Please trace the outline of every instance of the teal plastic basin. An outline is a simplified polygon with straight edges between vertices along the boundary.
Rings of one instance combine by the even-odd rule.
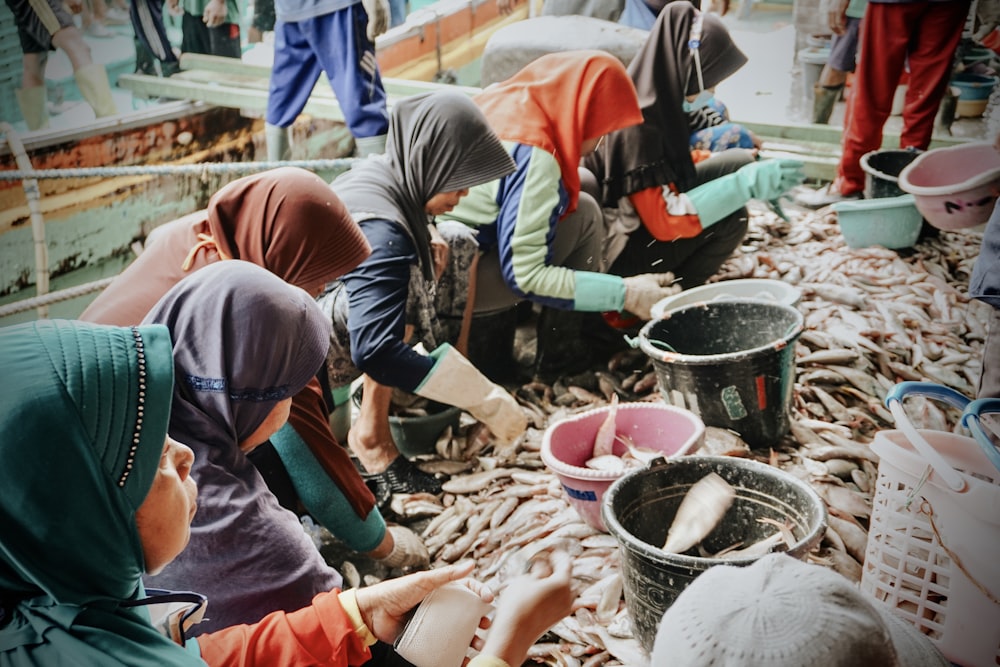
[[[989,98],[996,84],[996,77],[970,73],[961,73],[954,76],[950,81],[951,86],[959,88],[960,92],[959,97],[960,100],[985,100]]]
[[[860,248],[872,246],[882,246],[892,249],[911,247],[917,241],[922,225],[922,217],[915,205],[914,195],[905,194],[895,197],[843,201],[835,203],[833,207],[838,217],[838,223],[847,245],[852,248]]]

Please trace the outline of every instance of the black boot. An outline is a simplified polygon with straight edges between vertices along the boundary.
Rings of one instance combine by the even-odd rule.
[[[592,361],[592,351],[582,338],[584,313],[546,307],[542,307],[537,324],[537,351],[533,374],[542,382],[551,382],[561,376],[574,375],[590,368]]]
[[[836,86],[823,86],[817,83],[814,87],[814,102],[812,122],[816,124],[828,124],[835,104],[839,99],[845,85],[841,84]]]
[[[369,473],[355,459],[355,464],[364,482],[375,497],[377,507],[384,513],[389,509],[393,494],[410,494],[421,493],[440,494],[442,489],[441,482],[435,476],[424,472],[400,453],[383,472]]]
[[[468,358],[471,363],[492,381],[500,384],[516,380],[516,363],[514,359],[514,343],[516,334],[518,314],[516,306],[500,311],[474,315],[470,327],[468,349]]]
[[[154,56],[151,50],[143,44],[137,36],[133,38],[135,53],[135,73],[147,75],[156,75],[154,60]]]

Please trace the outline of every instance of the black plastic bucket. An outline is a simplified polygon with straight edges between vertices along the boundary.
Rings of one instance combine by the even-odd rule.
[[[782,523],[789,522],[795,541],[787,553],[802,560],[820,542],[826,530],[827,516],[824,502],[808,484],[785,472],[754,460],[731,457],[686,456],[675,459],[655,462],[649,467],[616,480],[605,495],[602,504],[602,518],[609,531],[619,542],[625,602],[634,627],[634,634],[647,651],[651,651],[661,618],[676,598],[699,574],[716,565],[747,566],[761,556],[706,558],[698,556],[666,553],[661,548],[680,503],[691,486],[712,471],[736,488],[736,497],[721,521],[700,545],[710,553],[716,553],[739,542],[748,546],[775,534],[774,525],[759,522],[758,518],[768,518]]]
[[[668,403],[691,410],[707,425],[734,430],[753,448],[773,445],[787,433],[795,372],[794,343],[803,330],[803,315],[794,307],[768,301],[747,299],[696,303],[670,311],[664,319],[649,321],[639,333],[639,347],[652,359],[661,393]]]
[[[922,151],[914,149],[888,149],[869,152],[862,156],[860,163],[862,168],[866,175],[864,193],[867,199],[896,197],[905,194],[898,184],[898,178],[903,169],[919,156]]]

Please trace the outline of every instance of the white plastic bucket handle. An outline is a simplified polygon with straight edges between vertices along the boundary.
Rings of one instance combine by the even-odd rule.
[[[907,381],[895,385],[884,400],[892,414],[898,427],[918,452],[944,481],[950,489],[956,492],[964,492],[967,487],[966,481],[926,440],[913,425],[906,414],[902,404],[903,398],[913,395],[923,395],[943,401],[963,411],[970,401],[967,397],[947,387],[931,383]]]

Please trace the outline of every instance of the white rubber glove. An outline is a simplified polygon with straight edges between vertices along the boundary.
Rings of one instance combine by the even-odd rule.
[[[486,425],[503,444],[510,444],[525,432],[527,425],[527,416],[510,393],[484,376],[472,363],[449,344],[443,344],[430,355],[436,359],[436,364],[430,375],[414,393],[426,398],[461,408]]]
[[[376,37],[386,32],[390,26],[391,18],[390,8],[388,0],[362,0],[362,5],[368,15],[367,34],[369,40],[374,44]]]
[[[662,299],[682,291],[680,285],[675,284],[675,277],[671,272],[658,274],[645,274],[624,278],[625,288],[625,310],[644,320],[650,319],[652,306]]]

